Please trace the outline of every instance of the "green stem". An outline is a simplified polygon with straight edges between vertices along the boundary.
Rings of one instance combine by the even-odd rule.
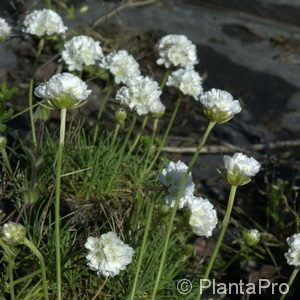
[[[155,299],[160,282],[161,277],[165,262],[169,244],[171,234],[176,213],[180,201],[180,197],[185,187],[189,174],[197,159],[211,131],[216,123],[211,121],[208,125],[206,130],[197,148],[197,150],[194,154],[182,179],[179,188],[176,198],[175,204],[172,209],[170,219],[168,223],[167,228],[166,234],[163,246],[162,256],[160,262],[158,273],[156,279],[155,285],[152,293],[151,300],[156,300]]]
[[[31,127],[33,142],[33,143],[36,148],[37,144],[37,141],[35,129],[35,125],[33,113],[33,88],[34,80],[33,77],[30,81],[29,88],[29,111]]]
[[[93,138],[93,142],[95,145],[96,139],[97,141],[97,136],[99,131],[100,121],[102,115],[105,107],[114,89],[114,85],[112,85],[107,88],[107,91],[101,103],[98,113],[96,123],[97,121],[96,126]]]
[[[141,128],[134,141],[134,142],[130,148],[127,155],[130,156],[132,152],[133,152],[139,141],[142,133],[145,128],[146,125],[149,119],[149,115],[146,115],[142,123],[142,124]]]
[[[29,107],[13,115],[10,119],[11,120],[18,117],[19,116],[27,112],[32,108],[34,108],[38,106],[44,102],[44,101],[45,100],[41,101],[32,105],[32,107]]]
[[[130,126],[126,135],[123,143],[121,147],[118,159],[115,166],[114,171],[112,174],[112,175],[108,184],[108,189],[110,189],[112,184],[119,169],[123,156],[125,149],[131,134],[135,125],[137,117],[137,115],[138,114],[134,113],[132,118]]]
[[[205,273],[203,279],[208,279],[213,266],[218,253],[224,237],[227,228],[229,223],[230,217],[234,202],[237,186],[232,185],[230,191],[229,199],[226,210],[225,215],[222,222],[222,228],[216,244]],[[200,291],[196,299],[196,300],[200,300],[202,295],[202,289],[200,289]]]
[[[143,172],[144,172],[142,177],[144,177],[145,171],[146,173],[146,168],[147,168],[150,156],[152,149],[152,147],[154,143],[154,141],[156,134],[158,126],[158,122],[159,120],[160,119],[156,118],[155,117],[153,127],[152,134],[149,146],[146,153],[148,154],[146,154],[145,163],[145,167]]]
[[[61,300],[62,298],[61,291],[62,293],[61,267],[60,244],[60,205],[61,183],[62,159],[64,146],[65,136],[66,112],[68,111],[64,108],[61,109],[60,132],[59,143],[57,155],[56,171],[55,194],[55,235],[56,257],[56,271],[57,279],[56,277],[57,283],[57,300]]]
[[[118,123],[117,123],[115,128],[113,137],[111,143],[111,145],[114,145],[120,129],[121,125]]]
[[[92,300],[96,300],[100,294],[106,284],[109,279],[109,277],[106,277],[103,283],[98,290],[92,299]]]
[[[163,88],[164,88],[170,73],[170,69],[167,69],[162,80],[160,85],[160,89],[163,90]]]
[[[134,300],[134,298],[138,281],[140,271],[144,255],[150,227],[152,219],[155,202],[153,200],[150,205],[150,206],[146,222],[146,225],[143,237],[141,248],[138,259],[135,274],[135,276],[131,292],[129,300]]]
[[[1,148],[1,152],[3,159],[3,160],[5,167],[11,176],[13,173],[10,162],[8,157],[7,152],[5,148],[3,148],[2,150]]]
[[[155,164],[157,160],[160,155],[165,144],[171,128],[173,124],[178,111],[179,107],[181,103],[181,97],[179,96],[176,102],[175,107],[168,125],[163,137],[162,141],[155,156],[153,160],[148,168],[145,173],[149,173]]]
[[[299,267],[295,267],[292,273],[291,274],[287,284],[288,284],[289,289],[290,288],[294,281],[300,269]],[[287,293],[281,295],[280,300],[284,300],[287,294],[288,294],[288,290]]]
[[[48,294],[48,289],[46,273],[46,269],[44,259],[41,253],[40,252],[33,243],[26,238],[25,237],[24,245],[26,245],[39,260],[40,261],[42,277],[42,280],[44,292],[44,296],[46,300],[48,300],[49,299]]]

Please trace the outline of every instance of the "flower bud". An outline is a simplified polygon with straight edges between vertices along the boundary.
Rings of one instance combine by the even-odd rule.
[[[2,150],[6,148],[7,142],[7,138],[3,136],[0,136],[0,150]]]
[[[125,109],[121,108],[119,108],[115,113],[115,118],[118,123],[122,125],[123,125],[127,117],[127,113]]]
[[[243,235],[243,239],[246,244],[251,247],[254,246],[259,243],[260,239],[260,232],[256,229],[250,229],[245,231],[244,231]]]
[[[0,19],[0,43],[1,43],[7,40],[11,35],[11,28],[8,24],[5,19],[1,18]]]
[[[25,227],[23,225],[10,221],[9,221],[2,226],[1,231],[1,237],[4,242],[9,246],[17,246],[15,245],[23,244],[25,239],[26,231]]]

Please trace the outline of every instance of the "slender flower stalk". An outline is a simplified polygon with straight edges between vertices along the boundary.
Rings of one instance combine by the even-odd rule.
[[[66,115],[67,109],[65,108],[61,108],[60,132],[59,143],[57,155],[56,170],[55,193],[55,224],[56,258],[56,273],[57,279],[56,277],[57,283],[57,299],[60,300],[62,299],[61,293],[62,291],[61,266],[60,243],[60,205],[61,185],[62,163],[62,159],[64,147],[65,135]]]
[[[229,199],[226,210],[224,218],[222,222],[222,228],[216,244],[205,273],[203,279],[208,279],[213,266],[218,253],[225,234],[227,228],[229,223],[231,213],[233,206],[234,201],[237,188],[237,186],[232,185],[230,191]],[[201,299],[202,293],[203,292],[201,288],[200,287],[200,292],[196,299],[199,300]]]
[[[167,81],[170,74],[170,69],[167,69],[164,74],[163,78],[160,85],[161,90],[163,90],[165,86]]]
[[[151,223],[153,214],[154,204],[155,206],[155,201],[152,201],[150,205],[150,206],[147,217],[146,224],[143,237],[142,243],[140,251],[138,258],[135,274],[135,276],[130,295],[129,300],[134,300],[135,295],[138,281],[140,271],[144,255],[146,248],[147,241]]]
[[[155,156],[150,165],[144,173],[143,176],[145,173],[149,173],[152,169],[160,155],[161,152],[165,144],[171,128],[173,124],[178,111],[180,105],[182,100],[181,96],[179,96],[176,102],[171,118],[169,122],[166,130],[162,139],[162,141]]]
[[[109,278],[107,275],[103,283],[98,290],[92,299],[92,300],[96,300],[105,286],[109,279]]]
[[[113,136],[111,143],[111,145],[114,145],[118,135],[118,134],[121,126],[118,122],[115,127],[114,133]]]
[[[161,258],[159,268],[151,298],[151,300],[155,300],[164,266],[168,249],[170,237],[172,232],[173,225],[175,218],[176,212],[180,202],[180,198],[186,185],[190,172],[196,161],[203,147],[204,146],[209,135],[216,123],[214,122],[210,122],[197,148],[197,150],[194,154],[182,179],[176,198],[175,204],[172,209],[170,219],[167,226],[167,229],[164,241],[163,249]]]
[[[154,142],[154,141],[157,131],[158,126],[159,118],[155,118],[153,122],[153,128],[150,143],[146,152],[145,165],[144,172],[145,172],[148,165],[149,160],[152,149]],[[143,175],[144,177],[144,174]]]
[[[42,277],[42,281],[44,293],[44,298],[47,300],[49,299],[48,293],[48,289],[46,273],[46,269],[44,259],[41,253],[40,252],[33,243],[26,238],[25,237],[24,243],[32,252],[39,260],[40,261]]]
[[[142,123],[142,124],[141,128],[134,141],[132,145],[129,150],[127,155],[130,156],[132,152],[133,152],[137,145],[140,139],[141,135],[145,128],[149,119],[149,115],[146,115]]]
[[[289,288],[290,288],[294,281],[300,269],[299,265],[297,268],[296,266],[291,274],[287,284]],[[288,293],[288,292],[286,293],[281,295],[280,300],[284,300],[286,296]]]
[[[33,113],[33,87],[34,81],[33,77],[30,81],[29,86],[29,112],[31,128],[33,143],[36,148],[37,145],[37,140],[36,136],[35,125]]]
[[[100,124],[99,123],[105,107],[110,97],[113,92],[114,88],[114,85],[110,85],[112,86],[109,86],[105,95],[105,96],[102,101],[99,109],[96,122],[97,122],[96,127],[94,133],[93,139],[93,143],[95,143],[97,139]]]
[[[110,189],[113,182],[114,182],[115,178],[115,176],[117,173],[121,164],[124,152],[129,140],[136,122],[137,117],[137,113],[133,113],[132,119],[123,143],[121,147],[118,159],[116,163],[114,171],[112,175],[108,184],[108,189]]]

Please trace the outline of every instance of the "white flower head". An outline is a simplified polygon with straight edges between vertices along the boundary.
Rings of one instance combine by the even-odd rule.
[[[23,23],[24,28],[21,30],[26,33],[27,33],[41,37],[43,36],[60,35],[64,36],[67,29],[64,24],[60,16],[54,11],[50,9],[44,9],[40,10],[35,10],[29,14],[25,16]]]
[[[156,106],[160,100],[160,96],[162,92],[157,82],[148,77],[138,76],[139,77],[132,78],[127,82],[127,86],[121,87],[118,91],[116,95],[116,99],[120,101],[122,105],[123,104],[127,105],[131,110],[135,110],[138,115],[144,115],[156,111]]]
[[[101,46],[99,41],[96,41],[92,38],[88,36],[83,35],[79,36],[75,36],[64,44],[64,49],[62,52],[62,58],[68,66],[68,70],[71,71],[77,70],[81,71],[83,68],[83,66],[94,65],[98,59],[99,60],[103,58],[103,54]]]
[[[86,99],[90,94],[92,90],[88,90],[86,83],[76,76],[70,73],[61,73],[53,76],[46,82],[39,85],[35,90],[35,95],[47,101],[46,105],[53,109],[59,109],[64,108],[71,109],[76,108],[84,104]]]
[[[189,223],[193,231],[196,235],[200,236],[211,237],[212,233],[218,222],[217,213],[210,201],[206,199],[199,197],[194,196],[193,201],[189,204],[189,208],[191,211],[191,215]]]
[[[131,78],[135,78],[141,74],[139,67],[139,65],[132,55],[131,55],[125,50],[120,50],[111,53],[104,57],[100,63],[100,67],[107,69],[114,75],[114,79],[116,84],[122,83],[126,84]]]
[[[298,233],[292,236],[288,238],[287,237],[287,242],[290,247],[287,253],[285,253],[285,258],[287,259],[287,263],[290,265],[292,265],[298,267],[300,266],[300,234]]]
[[[0,19],[0,42],[2,42],[6,40],[11,34],[11,28],[8,23],[7,23],[5,19],[1,18]]]
[[[126,266],[131,263],[134,250],[130,246],[126,244],[113,232],[108,232],[108,233],[101,235],[100,238],[89,237],[87,242],[85,245],[90,251],[86,257],[88,261],[88,265],[92,270],[96,271],[98,275],[110,276],[114,276],[118,274],[123,270],[126,269]]]
[[[249,157],[241,153],[236,153],[231,157],[227,155],[223,157],[225,169],[225,175],[229,183],[233,185],[242,185],[246,184],[250,181],[250,177],[255,176],[259,171],[261,166],[259,162],[252,157]]]
[[[180,196],[178,208],[181,209],[188,206],[193,201],[195,188],[195,185],[192,181],[192,183],[186,186]],[[178,194],[178,190],[177,190],[170,193],[166,196],[166,204],[170,207],[174,207]]]
[[[182,181],[188,168],[186,164],[180,161],[175,162],[169,162],[161,172],[159,177],[162,184],[168,188],[169,193],[166,198],[166,204],[172,207],[175,205],[176,198]],[[188,175],[186,183],[183,191],[181,195],[180,194],[179,207],[180,209],[188,205],[192,198],[195,190],[195,185],[192,180],[192,176],[191,171]]]
[[[167,35],[160,39],[156,46],[156,48],[160,57],[157,61],[157,65],[165,65],[166,69],[173,65],[176,67],[183,67],[183,68],[187,67],[191,68],[198,63],[197,56],[196,46],[184,35],[169,34],[171,35]]]
[[[184,95],[188,95],[193,97],[196,100],[198,100],[199,95],[203,93],[202,83],[202,79],[199,74],[199,73],[191,69],[187,69],[181,68],[171,73],[166,84],[168,86],[173,86],[179,89]]]
[[[238,100],[234,100],[231,94],[225,91],[216,89],[213,89],[207,92],[206,92],[199,97],[200,101],[204,107],[204,112],[207,118],[212,121],[218,123],[223,123],[229,121],[233,116],[241,111],[241,107]]]
[[[23,225],[10,221],[9,221],[2,226],[1,231],[1,238],[7,245],[12,246],[17,246],[15,245],[23,244],[25,239],[26,231],[25,227]]]

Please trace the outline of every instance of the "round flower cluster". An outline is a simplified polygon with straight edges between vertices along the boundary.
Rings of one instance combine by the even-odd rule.
[[[84,82],[78,77],[70,73],[60,73],[62,74],[57,74],[52,77],[46,82],[38,86],[35,90],[35,95],[46,100],[46,105],[50,108],[55,109],[59,109],[63,108],[72,109],[81,106],[90,94],[92,90],[88,90],[85,82]]]
[[[298,267],[300,266],[300,234],[298,233],[297,233],[288,238],[287,237],[287,242],[290,247],[287,253],[285,253],[285,258],[287,259],[287,263],[290,265],[292,265]]]
[[[120,101],[122,105],[123,104],[127,105],[131,110],[135,110],[138,115],[144,115],[149,113],[159,113],[166,108],[164,106],[160,100],[160,96],[162,92],[157,82],[148,77],[139,76],[134,78],[129,79],[126,86],[120,88],[116,95],[116,99]]]
[[[1,239],[9,246],[15,246],[21,244],[23,244],[25,239],[26,231],[25,227],[23,225],[10,221],[9,221],[2,226],[1,231]]]
[[[118,274],[125,269],[127,265],[131,263],[134,250],[130,246],[126,244],[113,232],[109,232],[98,237],[88,237],[87,241],[84,246],[90,251],[86,257],[88,261],[88,265],[92,270],[96,271],[98,275],[110,276],[114,276]]]
[[[82,35],[80,36],[76,36],[71,39],[65,43],[64,48],[62,52],[62,58],[68,66],[68,70],[71,71],[77,70],[81,71],[84,66],[92,65],[96,63],[96,61],[103,58],[103,54],[101,46],[99,41],[96,41],[92,38],[88,36]]]
[[[131,78],[135,78],[141,74],[139,67],[139,65],[132,55],[131,55],[125,50],[120,50],[111,53],[104,57],[100,64],[100,67],[107,69],[114,75],[114,79],[116,84],[122,83],[127,84]]]
[[[257,245],[260,240],[260,232],[256,229],[248,229],[250,230],[246,230],[243,234],[243,239],[246,244],[251,247]]]
[[[165,65],[166,69],[173,65],[176,67],[191,68],[198,63],[196,49],[196,47],[186,36],[182,35],[171,34],[167,35],[160,39],[156,46],[156,48],[160,57],[157,61],[157,64],[161,65]]]
[[[188,95],[193,97],[196,101],[198,98],[203,92],[202,83],[202,79],[199,74],[199,73],[191,69],[187,69],[181,68],[171,73],[169,77],[168,78],[166,85],[169,86],[173,86],[179,89],[184,95]]]
[[[0,19],[0,42],[2,42],[6,40],[11,34],[11,28],[8,24],[5,19],[1,18]]]
[[[193,200],[189,204],[189,208],[191,211],[191,215],[189,223],[192,228],[192,230],[196,235],[200,236],[211,237],[212,233],[218,222],[217,214],[215,209],[213,205],[211,204],[209,200],[199,197],[193,196]]]
[[[188,168],[186,164],[180,161],[175,162],[169,162],[161,172],[160,175],[160,179],[161,183],[167,187],[169,193],[166,198],[166,202],[168,206],[174,207],[176,199],[179,188],[187,169]],[[186,183],[183,191],[180,197],[179,208],[183,208],[183,207],[187,206],[193,196],[193,194],[195,189],[195,185],[192,180],[192,176],[191,171],[188,175]]]
[[[57,13],[52,10],[48,9],[43,9],[41,10],[35,10],[29,14],[25,16],[24,22],[23,23],[24,27],[22,30],[23,32],[38,36],[45,36],[45,35],[49,36],[57,34],[58,35],[64,35],[68,27],[65,27],[61,18]]]
[[[222,123],[226,122],[232,118],[233,116],[241,111],[241,107],[238,100],[234,100],[231,94],[225,91],[216,89],[213,89],[207,92],[206,92],[200,96],[199,100],[203,104],[204,108],[204,112],[208,119],[214,122],[218,123]]]
[[[232,185],[242,185],[246,184],[250,182],[250,178],[256,175],[259,171],[261,166],[259,162],[252,157],[248,157],[241,153],[235,153],[232,157],[225,155],[223,159],[225,168],[226,169],[225,174],[228,182]]]

